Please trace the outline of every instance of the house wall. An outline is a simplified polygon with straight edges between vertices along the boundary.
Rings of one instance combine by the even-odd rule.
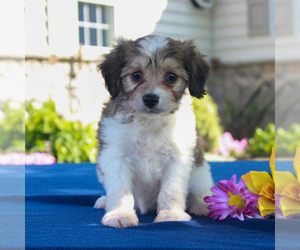
[[[191,1],[169,0],[165,10],[162,14],[160,19],[157,23],[153,33],[156,34],[167,36],[177,39],[184,40],[188,38],[192,38],[197,46],[198,46],[202,53],[206,54],[209,58],[212,54],[212,35],[211,10],[205,9],[198,9],[194,7]]]
[[[19,59],[24,59],[25,44],[24,41],[25,32],[24,25],[24,0],[11,0],[9,1],[0,1],[0,32],[1,36],[0,41],[0,58],[3,57],[7,58],[7,57]]]
[[[47,40],[48,35],[47,24],[48,22],[47,17],[46,0],[26,0],[25,3],[25,55],[42,56],[49,56],[50,54],[49,48]]]
[[[228,131],[237,139],[241,139],[244,137],[251,137],[257,127],[263,128],[270,122],[275,122],[275,62],[262,62],[260,63],[248,63],[232,65],[233,64],[212,64],[212,73],[206,85],[208,93],[212,96],[214,101],[218,104],[218,111],[224,131]]]
[[[134,39],[151,34],[158,34],[168,36],[179,39],[193,38],[204,54],[211,54],[211,10],[200,10],[195,8],[190,1],[172,0],[130,0],[124,1],[114,0],[110,1],[106,0],[81,0],[81,2],[95,3],[107,5],[114,7],[114,32],[116,37],[124,37],[130,39]],[[35,0],[26,0],[26,9],[30,14],[28,28],[26,30],[28,34],[27,41],[32,45],[27,47],[26,55],[34,55],[38,54],[47,56],[53,54],[59,57],[69,57],[77,54],[79,49],[79,45],[77,0],[41,0],[37,6],[34,5]],[[82,46],[82,55],[84,59],[94,60],[98,58],[100,54],[107,53],[110,48],[103,48],[87,46]],[[35,44],[31,44],[33,38],[41,45],[39,49]],[[47,48],[47,38],[49,46]]]
[[[108,93],[104,87],[104,83],[100,73],[96,72],[96,65],[100,55],[108,52],[110,48],[83,46],[79,53],[78,15],[77,6],[78,0],[41,0],[37,6],[34,5],[35,0],[27,0],[26,11],[29,16],[26,31],[27,35],[26,64],[26,100],[34,100],[41,103],[51,97],[56,103],[58,112],[71,119],[80,119],[86,122],[98,120],[103,102],[108,99]],[[211,54],[211,43],[210,10],[196,10],[190,1],[172,0],[130,0],[124,1],[90,0],[88,2],[110,5],[114,7],[114,29],[116,37],[120,36],[133,39],[150,34],[157,34],[164,35],[179,39],[193,38],[204,54]],[[40,42],[41,47],[37,48]]]
[[[178,39],[193,38],[203,54],[208,55],[208,60],[212,60],[212,73],[207,85],[208,91],[219,105],[219,113],[223,120],[225,128],[232,128],[236,131],[244,125],[236,123],[232,126],[232,121],[242,108],[246,107],[247,102],[261,82],[274,82],[275,76],[274,60],[275,56],[275,36],[269,35],[252,37],[248,36],[247,0],[216,0],[214,8],[210,10],[203,10],[195,8],[190,1],[174,0],[80,0],[88,2],[112,5],[115,11],[114,17],[115,35],[133,39],[150,34],[157,34],[169,36]],[[68,108],[74,112],[73,116],[80,117],[87,120],[98,119],[102,103],[108,96],[103,84],[103,80],[96,70],[96,65],[99,55],[108,52],[110,48],[83,46],[79,53],[79,45],[77,0],[25,0],[26,53],[26,100],[33,99],[44,102],[50,96],[57,101],[58,109],[67,116],[72,116]],[[276,62],[281,61],[300,60],[299,41],[298,34],[288,35],[276,36]],[[1,72],[10,72],[10,81],[21,82],[13,76],[17,70],[22,76],[24,69],[24,61],[2,61],[0,67]],[[274,105],[269,105],[266,115],[258,122],[262,127],[274,118]],[[274,87],[264,88],[262,94],[272,99],[274,95]],[[257,98],[262,107],[270,102],[268,98]],[[8,56],[21,53],[18,46],[16,50],[6,50]],[[0,94],[1,99],[5,99],[8,95]],[[251,113],[258,105],[253,104]],[[3,73],[4,77],[9,73]],[[19,37],[21,32],[17,32]]]
[[[26,60],[25,69],[26,74],[25,78],[26,86],[26,100],[32,100],[40,104],[46,101],[50,98],[56,103],[56,110],[69,120],[76,119],[80,120],[85,124],[99,120],[103,102],[107,100],[109,96],[104,86],[104,82],[101,76],[96,70],[96,66],[94,62],[79,62],[75,60],[54,61],[48,60]]]
[[[234,137],[240,139],[244,137],[251,137],[256,127],[264,128],[268,123],[275,122],[275,36],[271,34],[261,35],[250,35],[249,21],[248,16],[249,9],[248,0],[216,0],[212,13],[212,73],[207,84],[208,93],[212,96],[214,100],[218,105],[218,109],[222,125],[225,131],[231,132]]]
[[[287,129],[294,123],[300,124],[300,103],[299,99],[300,87],[300,60],[296,61],[293,61],[276,63],[276,116],[275,114],[277,128],[283,128]]]
[[[266,35],[250,37],[248,34],[248,0],[216,0],[216,4],[212,12],[212,57],[218,59],[221,63],[232,64],[247,63],[269,61],[274,60],[275,38],[273,35]]]
[[[276,62],[279,63],[298,61],[300,61],[300,0],[276,0],[276,13],[275,17],[276,27],[276,41],[275,54]]]

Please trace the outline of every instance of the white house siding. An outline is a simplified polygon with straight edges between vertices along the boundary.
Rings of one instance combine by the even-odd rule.
[[[150,34],[158,34],[180,39],[193,38],[204,54],[211,54],[211,31],[210,10],[200,10],[195,8],[189,0],[184,1],[180,0],[129,0],[125,1],[117,0],[112,1],[102,0],[81,0],[82,2],[95,3],[114,6],[114,28],[116,37],[123,37],[133,39]],[[79,45],[77,0],[47,0],[48,8],[48,17],[49,53],[65,57],[75,55],[79,49]],[[106,53],[108,49],[83,46],[82,53],[84,58],[95,60],[99,54]],[[25,0],[29,2],[35,0]],[[44,36],[44,32],[40,35]]]
[[[61,57],[68,56],[76,55],[79,49],[78,22],[78,18],[77,1],[71,0],[65,0],[61,1],[57,0],[47,0],[48,15],[48,19],[49,49],[50,54],[54,54]]]
[[[96,72],[96,62],[101,54],[108,52],[109,48],[86,46],[81,47],[82,60],[93,60],[89,62],[83,62],[81,66],[76,62],[72,62],[72,58],[76,60],[79,54],[78,13],[78,0],[26,0],[26,14],[30,15],[27,20],[27,42],[28,46],[26,52],[26,100],[33,99],[42,103],[50,97],[56,102],[57,110],[62,113],[68,118],[72,116],[68,111],[68,107],[75,113],[75,117],[80,118],[86,122],[98,119],[101,108],[101,103],[107,99],[108,93],[104,88],[103,80],[100,74]],[[159,34],[179,39],[193,38],[204,54],[211,54],[211,39],[210,10],[197,10],[189,0],[185,1],[177,0],[113,0],[79,0],[83,2],[109,5],[114,8],[114,26],[115,36],[133,39],[150,34]],[[72,64],[75,78],[70,78]],[[34,58],[40,58],[39,62]],[[35,6],[36,1],[40,2]]]
[[[276,0],[275,5],[276,11],[275,18],[276,28],[278,27],[281,29],[276,29],[276,45],[275,54],[276,62],[300,61],[300,0]]]
[[[276,62],[281,62],[300,61],[300,37],[290,36],[286,36],[282,37],[278,36],[279,37],[276,37],[275,54],[275,58]]]
[[[4,101],[8,99],[19,102],[24,101],[25,83],[24,79],[25,69],[25,47],[24,38],[25,34],[24,21],[24,2],[21,0],[12,0],[8,1],[1,1],[0,4],[0,65],[0,104]]]
[[[196,45],[200,48],[201,52],[211,57],[212,51],[212,43],[211,39],[212,34],[211,19],[211,10],[198,9],[194,7],[190,0],[183,1],[181,0],[169,0],[166,8],[163,13],[154,30],[154,33],[171,37],[177,39],[183,40],[187,38],[194,39]]]
[[[47,9],[46,0],[25,0],[25,54],[35,56],[49,56],[49,49],[47,39],[48,34],[47,25]]]
[[[25,44],[24,41],[25,32],[24,23],[24,4],[23,0],[12,0],[8,1],[0,1],[0,32],[1,36],[0,41],[0,57],[8,57],[15,58],[24,59]]]
[[[275,60],[275,37],[272,35],[268,35],[253,37],[248,37],[248,9],[247,0],[216,0],[215,6],[212,12],[212,38],[213,44],[212,49],[213,53],[212,56],[224,63],[246,63]]]

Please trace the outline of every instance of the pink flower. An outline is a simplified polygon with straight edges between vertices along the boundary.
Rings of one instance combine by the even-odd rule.
[[[56,161],[55,157],[47,153],[37,153],[39,152],[31,154],[30,155],[26,155],[25,162],[26,165],[32,165],[30,164],[41,165],[47,165],[54,164]]]
[[[230,151],[234,151],[236,154],[240,154],[244,153],[245,149],[247,145],[247,139],[245,138],[240,141],[234,139],[230,133],[229,132],[225,132],[222,136],[219,142],[219,153],[226,157],[230,156]]]
[[[5,154],[5,155],[0,154],[0,165],[24,165],[24,164],[28,165],[32,164],[39,165],[45,165],[54,164],[56,161],[55,157],[47,153],[34,153],[29,155],[25,155],[25,153],[18,153],[14,152],[14,153]]]
[[[5,155],[0,154],[0,165],[24,165],[25,159],[25,154],[23,153],[18,153],[14,152],[14,153],[5,154]]]
[[[233,175],[230,181],[228,180],[222,180],[217,183],[218,188],[216,187],[212,187],[211,190],[215,195],[205,197],[204,201],[208,203],[214,203],[208,206],[209,211],[210,209],[209,217],[215,219],[224,220],[227,216],[237,218],[242,221],[244,220],[244,217],[251,218],[261,218],[258,208],[256,207],[258,204],[257,200],[258,196],[250,192],[247,188],[244,181],[241,179],[239,183],[236,184],[236,175]]]

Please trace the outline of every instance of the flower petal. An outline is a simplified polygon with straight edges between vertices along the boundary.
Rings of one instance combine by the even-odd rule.
[[[240,179],[240,182],[238,183],[237,190],[240,195],[240,192],[244,189],[245,189],[246,184],[245,183],[243,179]]]
[[[293,164],[294,166],[294,167],[299,184],[300,182],[300,147],[297,147],[296,149],[296,153]]]
[[[208,216],[210,217],[210,218],[218,216],[216,217],[218,217],[222,215],[223,215],[224,211],[228,211],[226,210],[214,210],[210,212]]]
[[[223,214],[220,216],[219,220],[223,220],[228,217],[228,215],[233,211],[231,210],[227,209],[229,210],[223,210]]]
[[[236,174],[234,174],[231,178],[231,181],[235,186],[236,182]]]
[[[209,210],[217,210],[224,209],[228,209],[229,207],[227,203],[215,203],[217,204],[212,204],[207,207]]]
[[[213,187],[212,186],[211,191],[218,195],[222,197],[229,197],[229,195],[225,192],[215,187]]]
[[[237,189],[235,183],[234,185],[231,181],[227,181],[227,185],[229,190],[232,194],[236,194],[237,193]]]
[[[252,180],[252,178],[250,172],[246,174],[241,177],[245,182],[248,189],[254,194],[258,195],[260,191],[261,190],[257,190],[254,186]]]
[[[283,190],[288,184],[293,183],[297,184],[298,182],[296,178],[291,172],[285,171],[276,171],[275,174],[276,178],[275,193],[279,195],[280,195]]]
[[[267,215],[271,214],[275,212],[275,202],[262,196],[258,199],[258,207],[260,211],[262,217],[265,217],[263,216]]]
[[[212,196],[208,196],[204,198],[204,201],[208,203],[221,202],[228,202],[228,198],[226,197]]]
[[[258,201],[256,200],[251,200],[247,205],[247,206],[252,207],[254,207],[258,205]]]
[[[280,200],[280,205],[279,207],[282,211],[284,217],[286,217],[295,214],[300,213],[300,202],[295,200],[288,197],[282,197]]]
[[[239,220],[244,221],[244,217],[242,212],[241,211],[237,211],[236,216]]]
[[[275,183],[275,147],[272,147],[272,150],[270,159],[269,163],[270,169],[271,169],[272,177]]]
[[[253,185],[257,190],[261,190],[262,186],[266,184],[267,183],[273,183],[273,179],[270,177],[269,173],[268,173],[264,171],[251,171],[250,173]]]
[[[223,191],[224,191],[226,194],[228,190],[227,186],[223,186],[225,185],[221,183],[219,181],[216,185]]]

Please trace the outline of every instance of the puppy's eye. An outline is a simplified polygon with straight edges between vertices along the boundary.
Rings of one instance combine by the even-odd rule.
[[[134,82],[138,82],[142,80],[142,76],[141,72],[137,71],[137,72],[132,73],[131,77]]]
[[[176,80],[178,79],[178,76],[176,74],[172,73],[168,73],[166,77],[166,79],[169,83],[173,83],[177,81]]]

